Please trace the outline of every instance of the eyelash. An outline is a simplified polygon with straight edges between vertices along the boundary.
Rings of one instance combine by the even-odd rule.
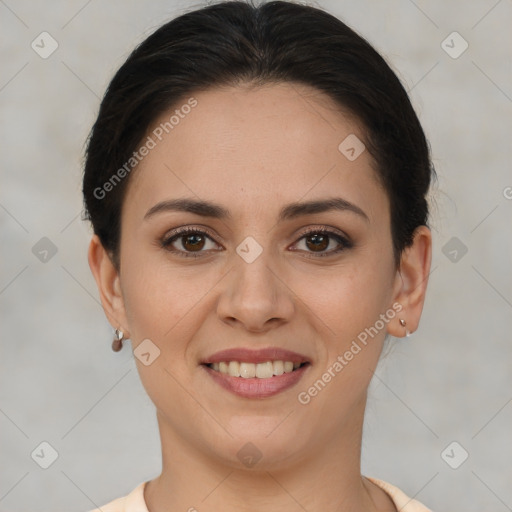
[[[162,247],[166,250],[185,258],[190,257],[195,258],[203,256],[204,251],[188,252],[171,248],[171,244],[175,241],[189,234],[196,234],[205,236],[214,242],[213,237],[209,232],[201,229],[188,227],[180,228],[173,231],[170,236],[164,237],[160,242]],[[332,238],[342,246],[340,248],[326,252],[320,253],[309,252],[308,257],[324,257],[336,254],[353,247],[353,243],[343,236],[330,230],[326,227],[310,228],[303,232],[296,243],[309,235],[314,234],[326,235],[330,238]]]

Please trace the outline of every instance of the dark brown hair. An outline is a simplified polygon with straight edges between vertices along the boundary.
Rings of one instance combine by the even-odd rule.
[[[276,82],[293,82],[309,85],[324,93],[344,110],[353,114],[361,123],[365,131],[365,145],[375,161],[377,173],[388,195],[391,212],[391,228],[395,259],[398,264],[400,254],[412,241],[415,228],[428,223],[427,195],[431,180],[435,176],[425,135],[404,88],[390,67],[368,42],[337,18],[320,9],[285,1],[273,1],[256,6],[249,2],[227,1],[183,14],[160,27],[135,49],[114,76],[102,100],[98,116],[88,139],[83,180],[84,218],[91,221],[95,232],[117,268],[120,264],[119,248],[121,211],[127,183],[131,175],[127,166],[155,119],[178,102],[198,91],[214,86],[248,84],[256,86]]]

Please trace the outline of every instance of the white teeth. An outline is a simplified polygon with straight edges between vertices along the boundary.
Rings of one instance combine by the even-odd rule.
[[[228,373],[230,376],[234,376],[236,377],[240,376],[240,363],[236,361],[232,361],[228,363]]]
[[[273,364],[273,374],[277,376],[282,375],[284,372],[284,362],[282,361],[274,361]]]
[[[271,361],[267,361],[269,362],[261,363],[254,365],[256,370],[256,377],[261,378],[269,378],[273,376],[273,364]]]
[[[213,363],[209,366],[215,371],[235,377],[250,378],[260,378],[265,379],[274,376],[278,376],[284,373],[289,373],[301,366],[301,363],[296,362],[277,360],[279,361],[269,361],[262,363],[251,363],[234,361],[215,363]]]
[[[240,362],[240,368],[239,375],[232,375],[235,376],[239,376],[245,378],[254,378],[256,375],[256,365],[252,363],[246,363],[242,362],[241,364]]]

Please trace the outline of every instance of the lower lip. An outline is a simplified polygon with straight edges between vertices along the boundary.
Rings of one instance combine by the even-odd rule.
[[[201,365],[217,383],[229,391],[239,396],[247,398],[264,398],[273,396],[297,384],[307,370],[311,365],[308,362],[294,371],[265,379],[255,378],[234,377],[214,370],[205,364]]]

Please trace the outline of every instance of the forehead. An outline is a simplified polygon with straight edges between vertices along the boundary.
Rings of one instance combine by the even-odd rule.
[[[203,199],[213,199],[239,206],[246,210],[263,205],[267,208],[272,204],[342,195],[349,201],[366,204],[369,215],[381,216],[387,204],[387,199],[373,168],[373,160],[366,149],[353,161],[339,148],[343,141],[364,141],[364,134],[357,120],[320,92],[304,85],[284,83],[255,88],[243,87],[224,87],[197,92],[186,97],[156,119],[146,135],[151,138],[153,147],[137,166],[131,179],[126,198],[142,208],[168,198],[195,195]]]

